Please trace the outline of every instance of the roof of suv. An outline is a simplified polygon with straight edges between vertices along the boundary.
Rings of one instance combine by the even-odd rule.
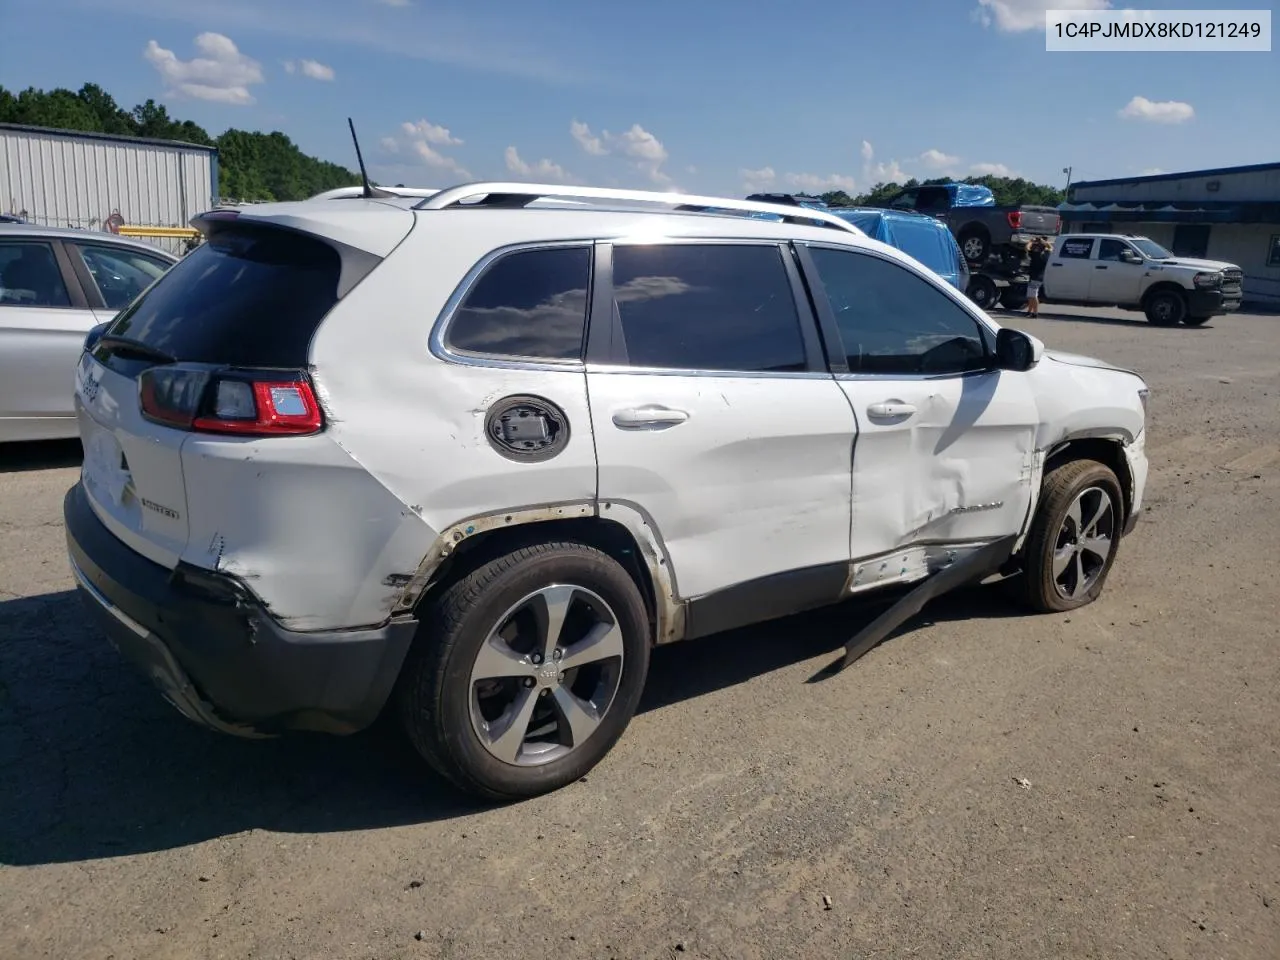
[[[444,189],[425,196],[404,195],[368,198],[348,190],[300,202],[259,204],[200,215],[192,223],[213,219],[264,221],[312,232],[380,256],[388,255],[411,228],[410,218],[445,216],[457,219],[450,228],[466,230],[469,226],[517,242],[529,239],[564,240],[630,235],[648,230],[660,215],[664,235],[788,239],[871,243],[857,227],[827,211],[726,198],[643,191],[485,181]],[[751,217],[754,212],[771,214],[778,219]]]
[[[134,248],[149,253],[159,253],[167,258],[173,255],[158,246],[143,241],[106,232],[70,227],[66,227],[25,222],[23,223],[0,222],[0,238],[34,237],[53,238],[99,242]]]

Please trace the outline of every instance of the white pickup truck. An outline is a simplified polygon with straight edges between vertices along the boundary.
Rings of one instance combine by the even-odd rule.
[[[1240,304],[1242,292],[1242,269],[1237,265],[1225,262],[1179,257],[1148,238],[1134,235],[1091,234],[1071,234],[1058,237],[1046,267],[1040,299],[1055,303],[1116,306],[1143,311],[1150,322],[1158,326],[1201,325],[1211,317],[1236,310]]]

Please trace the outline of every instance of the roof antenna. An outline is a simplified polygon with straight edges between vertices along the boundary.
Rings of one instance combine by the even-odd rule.
[[[393,197],[393,193],[374,187],[370,182],[364,162],[352,118],[348,117],[348,122],[357,156],[362,182],[364,198]]]

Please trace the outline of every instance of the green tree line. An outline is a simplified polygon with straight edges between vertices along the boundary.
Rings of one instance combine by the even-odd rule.
[[[224,198],[245,201],[298,200],[327,190],[360,182],[357,174],[345,168],[304,154],[283,132],[262,133],[231,128],[215,138],[197,124],[171,117],[164,106],[151,99],[127,111],[97,84],[85,84],[76,92],[62,88],[46,91],[31,88],[15,93],[0,86],[0,121],[50,128],[164,139],[217,147],[219,154],[219,195]]]

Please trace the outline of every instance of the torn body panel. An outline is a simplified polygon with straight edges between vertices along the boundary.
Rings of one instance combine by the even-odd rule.
[[[242,581],[282,625],[297,632],[379,625],[388,619],[400,588],[389,584],[396,575],[412,570],[436,536],[423,519],[404,506],[324,434],[309,437],[254,439],[190,436],[182,451],[191,534],[181,560],[194,566],[223,573]]]

